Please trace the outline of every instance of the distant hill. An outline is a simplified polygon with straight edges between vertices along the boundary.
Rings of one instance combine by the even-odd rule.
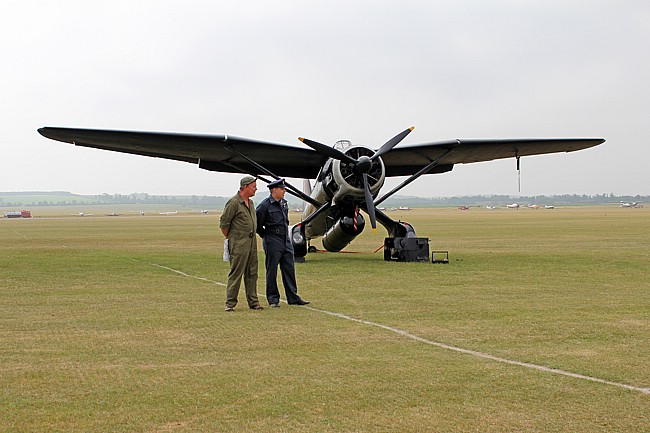
[[[0,207],[55,206],[79,206],[133,204],[156,204],[199,207],[204,208],[213,207],[222,207],[230,197],[210,196],[172,196],[151,195],[144,193],[136,193],[125,195],[120,194],[80,195],[62,191],[50,192],[0,192]],[[517,196],[501,195],[479,196],[445,197],[437,197],[393,196],[381,205],[387,207],[397,207],[401,206],[418,207],[483,206],[502,206],[514,202],[521,204],[558,205],[588,205],[617,203],[621,201],[630,202],[642,202],[649,203],[650,196],[616,196],[612,194],[590,195],[567,195],[548,196]],[[302,207],[302,201],[291,196],[286,196],[291,208]]]

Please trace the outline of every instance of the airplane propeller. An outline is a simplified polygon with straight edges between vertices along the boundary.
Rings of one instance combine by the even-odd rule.
[[[353,164],[357,164],[357,160],[338,150],[332,147],[303,137],[299,137],[299,140],[313,149],[325,156]]]
[[[368,183],[367,176],[367,172],[362,173],[364,185],[364,189],[366,205],[369,217],[370,217],[371,225],[373,232],[376,233],[376,222],[375,207],[371,193]]]
[[[391,150],[391,149],[405,138],[409,133],[413,131],[414,127],[411,127],[398,134],[394,137],[388,141],[378,150],[375,153],[371,158],[372,161],[376,160],[380,156]]]
[[[371,170],[372,164],[378,158],[392,149],[408,135],[415,127],[410,127],[396,135],[385,143],[370,157],[363,155],[356,159],[332,147],[300,136],[299,140],[308,146],[327,157],[336,159],[351,164],[355,172],[362,175],[365,199],[368,213],[373,231],[376,233],[376,216],[375,207],[368,181],[368,172]]]

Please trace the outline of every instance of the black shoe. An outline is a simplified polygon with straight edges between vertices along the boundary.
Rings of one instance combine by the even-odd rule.
[[[300,299],[302,300],[300,300],[296,302],[291,302],[288,304],[293,305],[306,305],[310,303],[311,302],[307,301]]]
[[[261,305],[258,304],[248,307],[253,310],[262,310],[264,309]]]

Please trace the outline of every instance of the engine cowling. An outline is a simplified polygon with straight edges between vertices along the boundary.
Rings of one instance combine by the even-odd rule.
[[[345,161],[333,160],[330,168],[332,179],[338,188],[325,188],[333,194],[332,199],[336,202],[346,198],[359,199],[364,198],[364,190],[362,174],[356,170],[354,165]],[[371,167],[367,172],[369,188],[373,197],[376,197],[384,183],[385,179],[385,167],[382,159],[379,157],[372,161],[367,160]],[[364,157],[368,158],[375,154],[373,150],[362,147],[350,147],[344,152],[356,160],[362,159]]]

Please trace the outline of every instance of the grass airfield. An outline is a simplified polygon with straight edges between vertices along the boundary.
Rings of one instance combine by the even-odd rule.
[[[31,209],[36,218],[29,220],[0,220],[0,431],[133,432],[252,431],[277,432],[420,432],[425,431],[650,432],[650,377],[650,208],[624,209],[613,206],[546,209],[419,209],[387,212],[391,217],[412,223],[420,236],[429,237],[431,249],[449,250],[451,264],[385,263],[382,252],[371,253],[383,243],[383,228],[374,236],[369,228],[349,247],[353,254],[314,253],[296,267],[300,293],[311,305],[249,311],[242,292],[235,313],[223,312],[228,265],[221,260],[222,246],[217,213],[110,217],[72,217],[69,211]],[[574,377],[497,360],[513,361],[578,375]],[[260,247],[259,295],[264,293],[263,254]],[[473,352],[465,353],[436,344]]]

